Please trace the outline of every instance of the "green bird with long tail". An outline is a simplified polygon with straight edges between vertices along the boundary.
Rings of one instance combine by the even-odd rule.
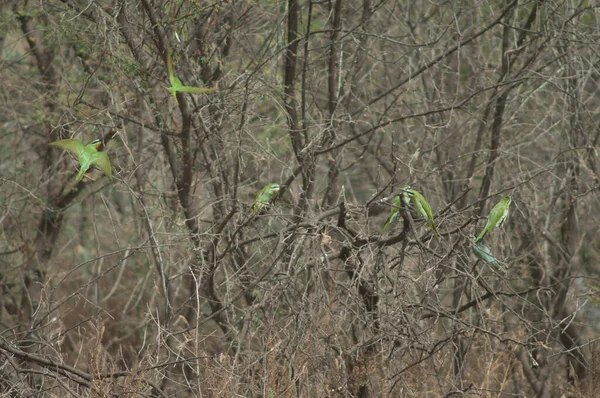
[[[406,203],[412,202],[415,209],[419,215],[427,220],[430,228],[432,230],[433,234],[437,240],[439,240],[439,236],[437,231],[435,225],[431,208],[429,204],[421,193],[409,187],[400,188],[404,197],[405,204]]]
[[[493,207],[489,214],[487,222],[484,228],[479,235],[475,238],[474,243],[481,241],[486,234],[496,227],[500,227],[507,218],[509,213],[509,209],[512,199],[505,196]]]
[[[102,141],[100,139],[96,139],[84,146],[80,140],[76,139],[65,139],[49,143],[49,145],[65,149],[70,151],[76,155],[80,164],[80,169],[76,177],[77,182],[81,181],[87,171],[91,166],[96,165],[112,180],[112,173],[111,164],[108,155],[104,152],[100,152],[99,149],[102,145]]]
[[[202,93],[210,93],[216,90],[215,88],[203,88],[188,86],[183,85],[179,78],[174,75],[172,63],[171,58],[171,51],[170,48],[167,52],[167,63],[168,75],[169,81],[171,86],[166,88],[173,96],[177,102],[176,94],[177,92]]]
[[[396,196],[393,200],[393,205],[392,207],[382,230],[383,234],[397,218],[399,214],[399,210],[401,205],[401,200],[400,196]]]
[[[254,214],[259,213],[271,200],[276,193],[278,193],[281,187],[280,185],[275,183],[271,183],[263,187],[257,194],[254,201],[250,207],[250,211]]]

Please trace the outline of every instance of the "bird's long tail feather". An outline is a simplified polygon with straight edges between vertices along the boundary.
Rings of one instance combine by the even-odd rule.
[[[430,227],[432,231],[435,238],[439,241],[439,235],[437,231],[433,222],[434,221],[430,221]]]
[[[86,170],[85,168],[81,167],[76,177],[76,181],[78,182],[82,180],[85,174]]]
[[[474,240],[474,241],[472,242],[477,243],[483,240],[483,239],[485,235],[485,230],[483,230]]]

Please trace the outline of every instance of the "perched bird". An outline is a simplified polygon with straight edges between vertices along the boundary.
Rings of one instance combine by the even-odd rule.
[[[179,79],[180,78],[175,77],[173,70],[171,58],[171,51],[170,48],[167,52],[167,60],[168,76],[171,86],[166,88],[173,96],[177,102],[176,93],[179,92],[202,93],[208,93],[212,92],[216,90],[215,88],[203,88],[188,86],[184,86]]]
[[[420,216],[428,220],[429,227],[430,227],[436,239],[439,240],[439,236],[435,227],[433,216],[430,205],[429,204],[424,197],[424,196],[417,191],[409,187],[401,187],[402,194],[404,198],[405,203],[412,202],[415,209]]]
[[[487,223],[484,228],[479,235],[475,238],[474,243],[476,243],[483,239],[485,235],[497,226],[500,227],[507,217],[509,213],[509,209],[511,202],[511,198],[505,196],[493,207],[488,217]]]
[[[504,272],[506,271],[495,258],[492,254],[490,249],[481,242],[477,243],[474,242],[472,246],[472,250],[476,257],[480,259],[486,263],[491,264],[497,267]]]
[[[400,196],[396,196],[393,200],[393,205],[392,207],[382,230],[383,234],[389,227],[397,218],[399,214],[399,209],[401,205],[401,200]]]
[[[65,139],[49,143],[49,145],[69,150],[76,155],[80,164],[80,169],[76,177],[76,181],[78,182],[82,180],[87,170],[93,165],[98,166],[112,181],[112,175],[111,164],[108,155],[104,152],[98,151],[102,144],[101,139],[96,139],[84,146],[80,140],[76,139]]]
[[[272,183],[265,186],[258,192],[254,201],[250,207],[250,211],[254,214],[259,213],[262,208],[267,205],[272,198],[280,189],[280,184]]]

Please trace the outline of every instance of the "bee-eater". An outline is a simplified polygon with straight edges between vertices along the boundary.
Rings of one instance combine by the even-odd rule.
[[[477,243],[474,242],[472,246],[472,250],[476,257],[487,263],[495,266],[505,272],[505,270],[495,258],[492,254],[491,250],[481,242]]]
[[[427,220],[430,227],[436,239],[439,240],[439,236],[435,227],[433,216],[430,205],[429,204],[424,197],[424,196],[417,191],[409,187],[400,188],[406,204],[409,200],[412,201],[413,205],[415,209],[419,215]]]
[[[208,93],[212,92],[216,90],[215,88],[203,88],[188,86],[184,86],[178,78],[174,74],[171,59],[171,51],[170,48],[167,52],[167,62],[168,76],[171,86],[166,89],[172,94],[177,102],[176,93],[179,92],[202,93]]]
[[[93,165],[98,166],[112,181],[112,173],[110,161],[108,155],[104,152],[98,151],[102,144],[101,139],[96,139],[84,146],[80,140],[76,139],[65,139],[49,143],[50,146],[54,146],[69,150],[76,155],[80,164],[80,169],[76,177],[76,181],[78,182],[82,180],[87,170]]]
[[[401,200],[400,196],[396,196],[393,200],[393,205],[392,207],[382,230],[383,234],[389,227],[397,218],[399,214],[399,210],[401,205]]]
[[[280,191],[280,184],[272,183],[265,186],[258,192],[254,201],[250,207],[251,213],[255,214],[259,213],[262,208],[267,205],[272,198],[274,194]]]
[[[484,228],[474,241],[476,243],[483,239],[484,236],[494,228],[497,226],[500,227],[507,217],[509,213],[509,209],[511,202],[511,198],[505,196],[493,207],[488,217],[487,223]]]

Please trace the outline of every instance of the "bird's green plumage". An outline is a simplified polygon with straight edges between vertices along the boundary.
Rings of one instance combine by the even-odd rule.
[[[493,207],[489,214],[487,222],[484,228],[474,241],[476,243],[482,240],[486,234],[497,226],[501,226],[506,219],[509,213],[509,209],[512,199],[509,197],[502,197],[500,201]]]
[[[429,204],[424,197],[424,196],[417,191],[409,187],[405,187],[401,189],[402,191],[402,195],[405,196],[405,203],[409,198],[412,203],[415,209],[420,216],[428,220],[428,224],[432,231],[435,238],[439,240],[439,236],[435,226],[433,215]]]
[[[170,48],[167,52],[167,63],[168,75],[169,81],[171,86],[166,89],[172,94],[177,102],[176,93],[179,92],[202,93],[208,93],[212,92],[216,90],[215,88],[202,88],[189,86],[185,86],[181,83],[180,79],[175,76],[173,70],[171,58],[171,52]]]
[[[400,196],[396,196],[393,200],[393,205],[391,210],[384,225],[382,232],[385,232],[389,227],[397,218],[399,214],[399,210],[401,205],[401,200]]]
[[[281,189],[280,185],[275,183],[271,183],[263,187],[257,194],[254,201],[250,207],[251,212],[255,214],[259,212],[263,207],[269,203],[273,196],[275,194]]]
[[[68,150],[76,155],[80,164],[80,169],[76,177],[76,181],[81,181],[89,168],[93,165],[97,166],[112,180],[112,171],[110,161],[106,153],[98,151],[101,145],[101,140],[97,139],[84,146],[80,140],[76,139],[66,139],[49,143],[49,145],[61,148]]]

